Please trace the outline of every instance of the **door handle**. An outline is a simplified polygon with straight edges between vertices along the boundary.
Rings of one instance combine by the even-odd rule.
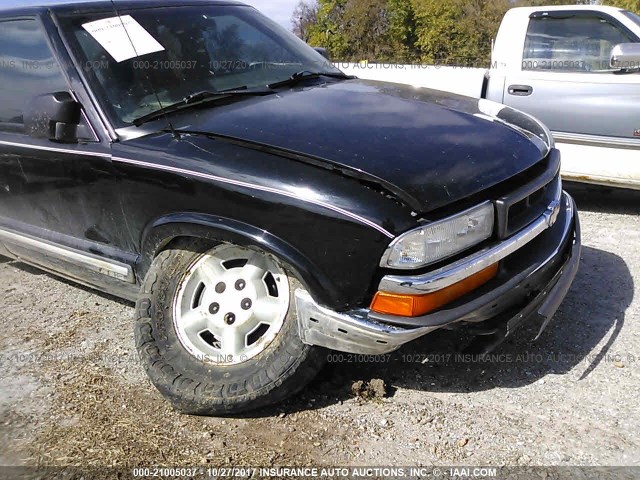
[[[532,94],[533,92],[533,87],[526,85],[512,85],[508,87],[508,92],[510,95],[519,96],[528,96]]]

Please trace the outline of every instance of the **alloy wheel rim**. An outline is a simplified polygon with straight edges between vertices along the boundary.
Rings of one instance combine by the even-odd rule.
[[[183,347],[202,362],[225,366],[243,363],[262,353],[273,341],[281,330],[289,309],[290,291],[288,276],[276,260],[268,254],[232,245],[224,244],[216,247],[205,254],[192,265],[183,277],[174,304],[174,328]]]

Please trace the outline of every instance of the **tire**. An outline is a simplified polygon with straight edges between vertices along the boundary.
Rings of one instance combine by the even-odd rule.
[[[283,268],[278,260],[262,251],[225,244],[212,245],[209,241],[186,239],[157,255],[144,281],[136,308],[136,346],[145,370],[154,385],[180,412],[197,415],[226,415],[244,412],[276,403],[295,394],[312,380],[325,363],[326,350],[303,344],[299,337],[294,292],[302,285]],[[261,322],[252,333],[246,333],[255,322]],[[261,278],[258,265],[267,272]],[[239,280],[246,273],[248,278]]]

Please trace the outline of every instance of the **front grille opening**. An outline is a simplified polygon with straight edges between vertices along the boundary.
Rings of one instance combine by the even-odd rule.
[[[523,199],[522,201],[516,203],[510,208],[509,213],[510,217],[517,217],[527,211],[528,205],[527,199]]]
[[[537,205],[543,201],[545,199],[546,193],[549,187],[549,185],[548,185],[543,188],[542,189],[535,192],[529,197],[529,204],[532,206]]]
[[[509,236],[518,232],[544,214],[548,206],[553,200],[553,196],[557,188],[557,182],[559,182],[559,177],[556,178],[543,187],[533,192],[522,200],[516,202],[509,207],[507,211],[507,218],[504,236]]]

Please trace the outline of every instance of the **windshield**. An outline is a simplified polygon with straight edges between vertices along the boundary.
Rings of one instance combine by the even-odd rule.
[[[629,11],[623,11],[622,13],[629,18],[638,25],[640,26],[640,16]]]
[[[186,6],[145,9],[119,10],[119,18],[113,11],[69,16],[60,19],[70,46],[116,128],[129,126],[134,119],[158,111],[161,107],[178,102],[191,94],[199,92],[258,88],[288,79],[297,72],[340,73],[325,58],[296,37],[252,8],[245,6]]]

